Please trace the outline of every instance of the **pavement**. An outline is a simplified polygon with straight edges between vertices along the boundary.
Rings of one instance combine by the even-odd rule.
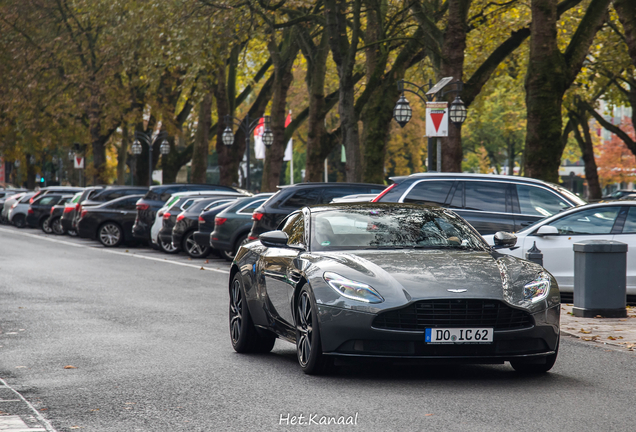
[[[567,335],[577,338],[590,343],[607,345],[630,351],[634,351],[636,347],[636,307],[632,306],[627,306],[627,318],[606,318],[599,316],[592,318],[585,318],[577,317],[572,314],[573,304],[561,304],[561,333]]]

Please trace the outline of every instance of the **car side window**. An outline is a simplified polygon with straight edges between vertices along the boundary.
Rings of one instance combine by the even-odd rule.
[[[249,204],[245,207],[241,209],[236,213],[240,214],[249,214],[251,215],[259,206],[265,202],[265,200],[258,200]]]
[[[577,212],[561,218],[549,224],[557,228],[559,234],[570,235],[603,234],[610,234],[621,206],[594,208]]]
[[[289,218],[288,218],[283,227],[282,230],[284,232],[289,236],[288,244],[293,245],[304,245],[304,218],[301,212],[297,214]]]
[[[413,187],[404,200],[405,203],[415,203],[437,205],[444,205],[453,184],[453,181],[422,181]]]
[[[51,196],[49,197],[44,197],[36,204],[43,205],[47,205],[54,204],[60,198],[55,196]]]
[[[368,188],[344,187],[328,187],[324,189],[320,201],[321,204],[331,203],[334,198],[342,197],[348,195],[359,194],[368,192]]]
[[[526,185],[516,185],[520,209],[520,213],[545,217],[553,215],[572,206],[556,194],[542,188]]]
[[[320,197],[321,193],[320,189],[316,188],[309,188],[303,189],[297,191],[283,203],[281,207],[293,208],[296,209],[317,203]]]
[[[506,183],[474,181],[467,181],[465,184],[465,208],[471,210],[504,213],[506,212],[506,190],[508,187]]]
[[[466,182],[460,181],[459,181],[456,189],[454,193],[449,207],[451,208],[455,208],[462,209],[464,206],[464,183]]]
[[[630,206],[630,208],[624,224],[622,232],[623,234],[627,234],[636,233],[636,206]]]
[[[165,190],[160,196],[160,200],[165,202],[166,201],[170,198],[170,196],[179,191],[180,191],[180,188],[176,187],[172,187]]]

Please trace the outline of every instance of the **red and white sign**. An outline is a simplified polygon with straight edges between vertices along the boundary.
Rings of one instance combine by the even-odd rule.
[[[448,137],[448,102],[426,102],[426,137]]]
[[[77,169],[84,169],[84,162],[85,158],[83,157],[79,157],[75,156],[74,159],[74,168]]]

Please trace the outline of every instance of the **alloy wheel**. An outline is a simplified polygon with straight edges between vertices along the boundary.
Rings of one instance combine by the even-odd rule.
[[[194,232],[190,232],[185,236],[183,243],[184,248],[189,256],[196,258],[200,258],[208,253],[208,248],[203,248],[195,241],[194,236]]]
[[[116,225],[112,223],[107,223],[101,227],[99,234],[100,241],[104,246],[111,247],[118,245],[121,240],[121,229]]]
[[[76,230],[74,229],[70,229],[72,230],[68,230],[67,233],[68,234],[73,237],[76,237],[78,235]]]
[[[42,230],[47,234],[51,234],[53,231],[49,223],[49,222],[48,218],[44,220],[41,225]]]
[[[232,286],[230,308],[230,329],[232,341],[236,345],[238,342],[241,334],[243,307],[242,295],[240,283],[237,279],[235,279]]]
[[[14,216],[12,221],[14,225],[18,228],[24,228],[26,225],[26,219],[24,215],[22,214],[17,214],[19,215]]]
[[[313,336],[313,325],[311,303],[308,292],[303,291],[299,300],[297,309],[298,317],[297,327],[299,334],[299,338],[297,344],[297,352],[300,365],[304,367],[308,364],[311,355]]]
[[[174,253],[177,251],[177,247],[175,247],[170,241],[170,243],[159,240],[160,244],[160,246],[164,252],[169,253]]]
[[[52,229],[55,235],[63,235],[64,233],[64,229],[62,225],[61,218],[56,218],[53,222],[51,226]]]

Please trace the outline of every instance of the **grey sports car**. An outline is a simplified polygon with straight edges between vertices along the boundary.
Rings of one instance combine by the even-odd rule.
[[[229,318],[231,341],[237,352],[270,352],[277,337],[295,344],[300,367],[308,374],[325,373],[337,359],[362,357],[367,358],[432,360],[436,362],[501,363],[508,361],[519,372],[539,373],[548,371],[555,364],[559,343],[560,296],[556,280],[544,268],[531,262],[499,253],[490,247],[470,225],[448,209],[405,204],[352,203],[305,208],[290,215],[277,230],[261,234],[258,240],[242,246],[232,264],[229,280]]]

